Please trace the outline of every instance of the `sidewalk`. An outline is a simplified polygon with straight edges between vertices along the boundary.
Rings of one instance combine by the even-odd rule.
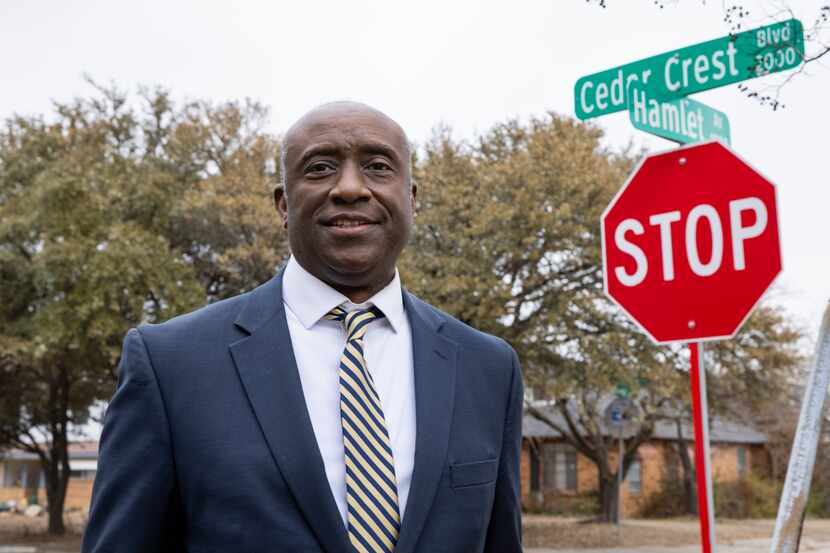
[[[525,553],[701,553],[700,545],[685,545],[676,547],[656,546],[591,549],[559,549],[539,548],[525,549]],[[764,553],[770,551],[771,539],[754,539],[752,540],[738,540],[728,545],[718,544],[717,549],[718,553]],[[823,541],[819,542],[813,541],[808,538],[804,538],[799,549],[799,553],[830,553],[830,541]]]
[[[0,545],[0,553],[77,553],[78,549],[66,550],[63,546],[43,545],[38,546],[32,545]]]

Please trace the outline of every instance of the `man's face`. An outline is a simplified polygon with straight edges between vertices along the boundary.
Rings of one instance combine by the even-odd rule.
[[[342,291],[365,289],[375,293],[392,279],[396,261],[409,237],[413,217],[414,187],[410,186],[408,147],[405,136],[398,125],[382,114],[360,104],[338,103],[319,108],[302,118],[287,134],[285,144],[285,191],[275,193],[277,206],[286,223],[292,252],[303,267],[317,277]]]

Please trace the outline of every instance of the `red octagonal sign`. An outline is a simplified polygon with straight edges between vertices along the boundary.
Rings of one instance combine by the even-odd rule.
[[[775,186],[719,142],[709,142],[650,156],[640,163],[604,212],[602,218],[603,262],[606,293],[636,321],[656,343],[727,338],[735,334],[756,303],[781,271],[781,262]]]

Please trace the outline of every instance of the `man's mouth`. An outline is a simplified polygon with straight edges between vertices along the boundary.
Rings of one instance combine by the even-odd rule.
[[[376,224],[374,223],[364,221],[346,220],[338,220],[331,222],[329,226],[333,226],[342,228],[346,228],[362,226],[370,225],[371,224]]]
[[[355,229],[372,225],[379,224],[366,215],[355,213],[343,213],[341,214],[336,214],[330,217],[323,219],[322,223],[326,226],[344,229]]]

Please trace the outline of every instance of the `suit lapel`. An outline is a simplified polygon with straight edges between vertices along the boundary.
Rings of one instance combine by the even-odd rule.
[[[282,297],[282,271],[268,282],[252,291],[235,324],[251,334],[230,345],[230,351],[246,393],[272,455],[303,514],[325,550],[333,553],[349,550],[346,531],[331,492],[304,398],[286,319]]]
[[[453,410],[457,347],[455,343],[439,334],[443,320],[417,298],[404,291],[404,304],[412,331],[416,409],[416,441],[412,481],[395,553],[410,553],[414,550],[431,507],[445,465]]]

